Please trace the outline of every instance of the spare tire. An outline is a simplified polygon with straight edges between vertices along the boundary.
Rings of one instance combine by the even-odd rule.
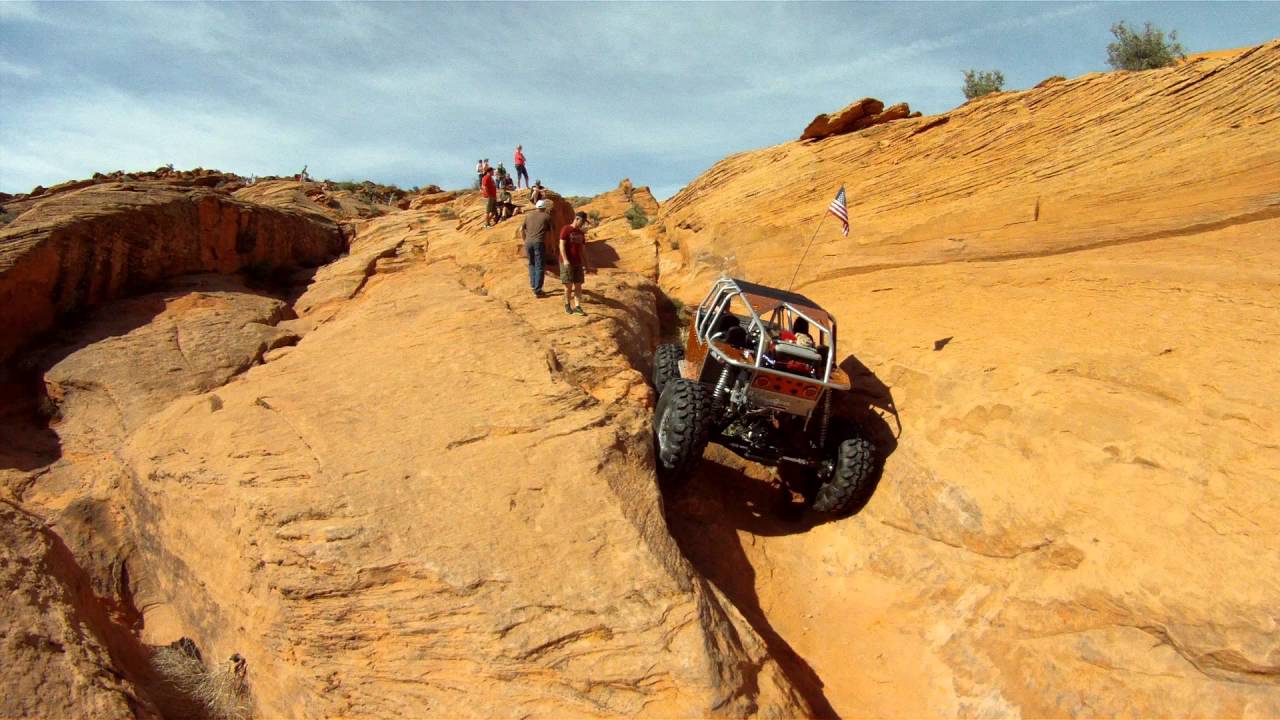
[[[875,447],[872,443],[862,437],[853,437],[842,442],[837,449],[834,467],[830,479],[819,487],[812,506],[815,511],[842,514],[852,508],[868,487],[874,471],[876,459]]]
[[[703,384],[677,377],[667,383],[658,400],[654,416],[655,453],[659,479],[666,486],[676,485],[686,481],[700,461],[708,441],[711,405],[709,392]]]
[[[657,347],[654,357],[653,375],[652,379],[655,390],[660,396],[666,386],[670,381],[681,377],[679,366],[679,361],[684,358],[683,348],[675,344],[662,344]]]

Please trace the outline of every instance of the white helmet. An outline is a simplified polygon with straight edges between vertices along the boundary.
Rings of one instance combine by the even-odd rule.
[[[535,207],[538,209],[543,209],[547,208],[549,204],[547,200],[541,199],[536,202]]]

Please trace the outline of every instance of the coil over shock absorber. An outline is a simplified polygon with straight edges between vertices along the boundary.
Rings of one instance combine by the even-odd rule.
[[[825,388],[823,397],[819,433],[819,448],[825,451],[827,444],[827,438],[830,420],[831,391]]]
[[[732,372],[732,367],[726,364],[721,371],[713,393],[713,404],[719,409],[723,409],[727,403],[727,398]]]

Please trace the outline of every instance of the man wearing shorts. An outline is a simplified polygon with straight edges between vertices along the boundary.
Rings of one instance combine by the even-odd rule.
[[[572,223],[562,229],[559,240],[560,277],[565,289],[565,313],[570,314],[576,313],[582,315],[586,314],[581,306],[582,288],[586,268],[585,257],[585,236],[583,232],[587,219],[586,212],[577,212]]]
[[[496,224],[498,222],[497,207],[497,185],[493,178],[493,172],[491,168],[486,170],[481,178],[481,184],[482,194],[485,199],[486,207],[485,223],[486,227]]]

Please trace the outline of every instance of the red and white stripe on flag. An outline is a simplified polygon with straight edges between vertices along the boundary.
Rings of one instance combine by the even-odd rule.
[[[828,210],[834,215],[839,218],[842,224],[842,234],[847,237],[849,233],[848,212],[847,213],[845,188],[842,186],[839,190],[835,198],[831,203]]]

